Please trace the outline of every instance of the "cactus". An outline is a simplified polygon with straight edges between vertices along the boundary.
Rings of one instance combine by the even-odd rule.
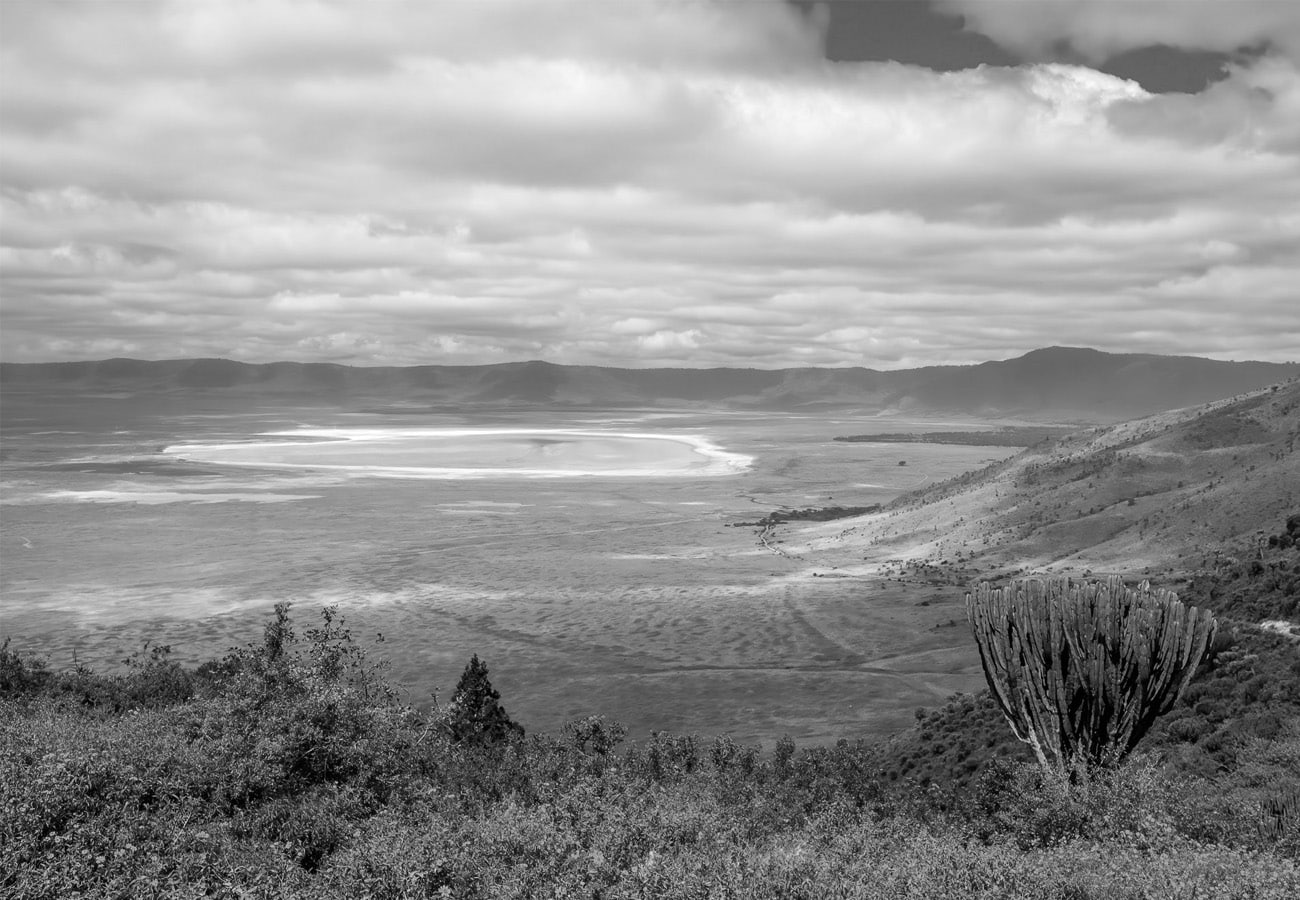
[[[1000,589],[983,582],[966,595],[967,609],[990,690],[1019,740],[1029,744],[1044,770],[1061,772],[1078,761],[1092,766],[1114,764],[1131,752],[1159,716],[1170,709],[1189,682],[1218,627],[1210,612],[1180,603],[1173,592],[1151,589],[1147,581],[1131,589],[1117,576],[1096,583],[1057,578],[1018,580]]]

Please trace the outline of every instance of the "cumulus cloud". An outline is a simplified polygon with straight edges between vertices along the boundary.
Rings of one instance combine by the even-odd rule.
[[[476,363],[536,358],[608,365],[866,365],[880,368],[986,359],[1062,342],[1124,350],[1288,359],[1300,343],[1296,298],[1300,236],[1300,72],[1282,55],[1251,61],[1201,95],[1151,95],[1135,84],[1079,66],[1048,64],[942,73],[891,63],[829,63],[820,57],[821,21],[779,3],[535,2],[371,4],[306,0],[247,3],[158,0],[128,3],[6,4],[0,42],[0,262],[4,359],[221,356],[257,361],[292,358],[373,364]],[[1061,19],[1081,41],[1089,18]]]

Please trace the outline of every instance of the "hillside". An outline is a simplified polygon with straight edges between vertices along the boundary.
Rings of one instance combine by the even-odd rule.
[[[0,364],[0,386],[7,401],[87,398],[101,400],[200,397],[230,405],[283,402],[296,405],[367,406],[397,413],[448,405],[601,407],[608,406],[700,405],[758,409],[852,408],[869,412],[937,413],[1068,421],[1107,422],[1232,396],[1300,376],[1300,365],[1109,353],[1056,346],[1017,358],[971,366],[931,367],[886,372],[865,368],[807,369],[629,369],[558,365],[539,361],[480,366],[353,367],[333,364],[287,362],[251,364],[221,359],[147,361],[120,359],[86,362]]]
[[[787,536],[787,549],[850,572],[870,570],[891,559],[963,565],[972,572],[1020,568],[1081,573],[1086,570],[1152,574],[1195,572],[1222,563],[1223,546],[1250,545],[1300,505],[1300,383],[1289,383],[1231,400],[1166,412],[1108,427],[1091,428],[1029,449],[987,469],[907,495],[879,514],[805,529]]]
[[[1090,349],[1056,347],[1030,352],[1022,357],[944,372],[921,383],[909,392],[908,400],[922,408],[963,410],[975,413],[1026,410],[1056,410],[1061,419],[1088,419],[1092,411],[1105,411],[1107,422],[1203,403],[1258,389],[1272,383],[1256,380],[1266,372],[1255,363],[1228,363],[1199,358],[1133,354],[1109,354]]]

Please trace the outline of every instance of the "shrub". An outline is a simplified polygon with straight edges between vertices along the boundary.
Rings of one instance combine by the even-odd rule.
[[[12,698],[37,694],[48,684],[52,676],[44,660],[10,650],[10,639],[6,637],[0,644],[0,697]]]

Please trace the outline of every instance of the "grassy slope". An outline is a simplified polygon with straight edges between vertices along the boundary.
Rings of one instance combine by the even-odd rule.
[[[1106,428],[1096,428],[1032,448],[984,470],[907,495],[880,514],[787,536],[787,546],[848,570],[870,570],[890,559],[938,562],[975,561],[985,570],[1025,568],[1079,573],[1088,570],[1150,575],[1152,580],[1212,569],[1224,561],[1223,547],[1252,542],[1300,506],[1300,381],[1228,401],[1165,413]]]
[[[1300,382],[1230,400],[1088,431],[1032,448],[999,464],[905,496],[882,513],[856,521],[802,530],[802,537],[788,534],[786,546],[842,571],[894,572],[900,559],[917,576],[944,574],[962,581],[994,577],[995,573],[1112,571],[1146,577],[1178,592],[1185,601],[1211,608],[1225,620],[1236,647],[1205,667],[1177,709],[1165,718],[1148,742],[1181,771],[1223,775],[1237,770],[1234,753],[1250,740],[1273,740],[1300,711],[1300,641],[1257,627],[1264,620],[1300,621],[1300,520],[1286,518],[1300,507]],[[943,708],[918,715],[918,724],[888,741],[883,772],[890,780],[970,784],[994,758],[1027,758],[984,692],[974,697],[958,696]]]

